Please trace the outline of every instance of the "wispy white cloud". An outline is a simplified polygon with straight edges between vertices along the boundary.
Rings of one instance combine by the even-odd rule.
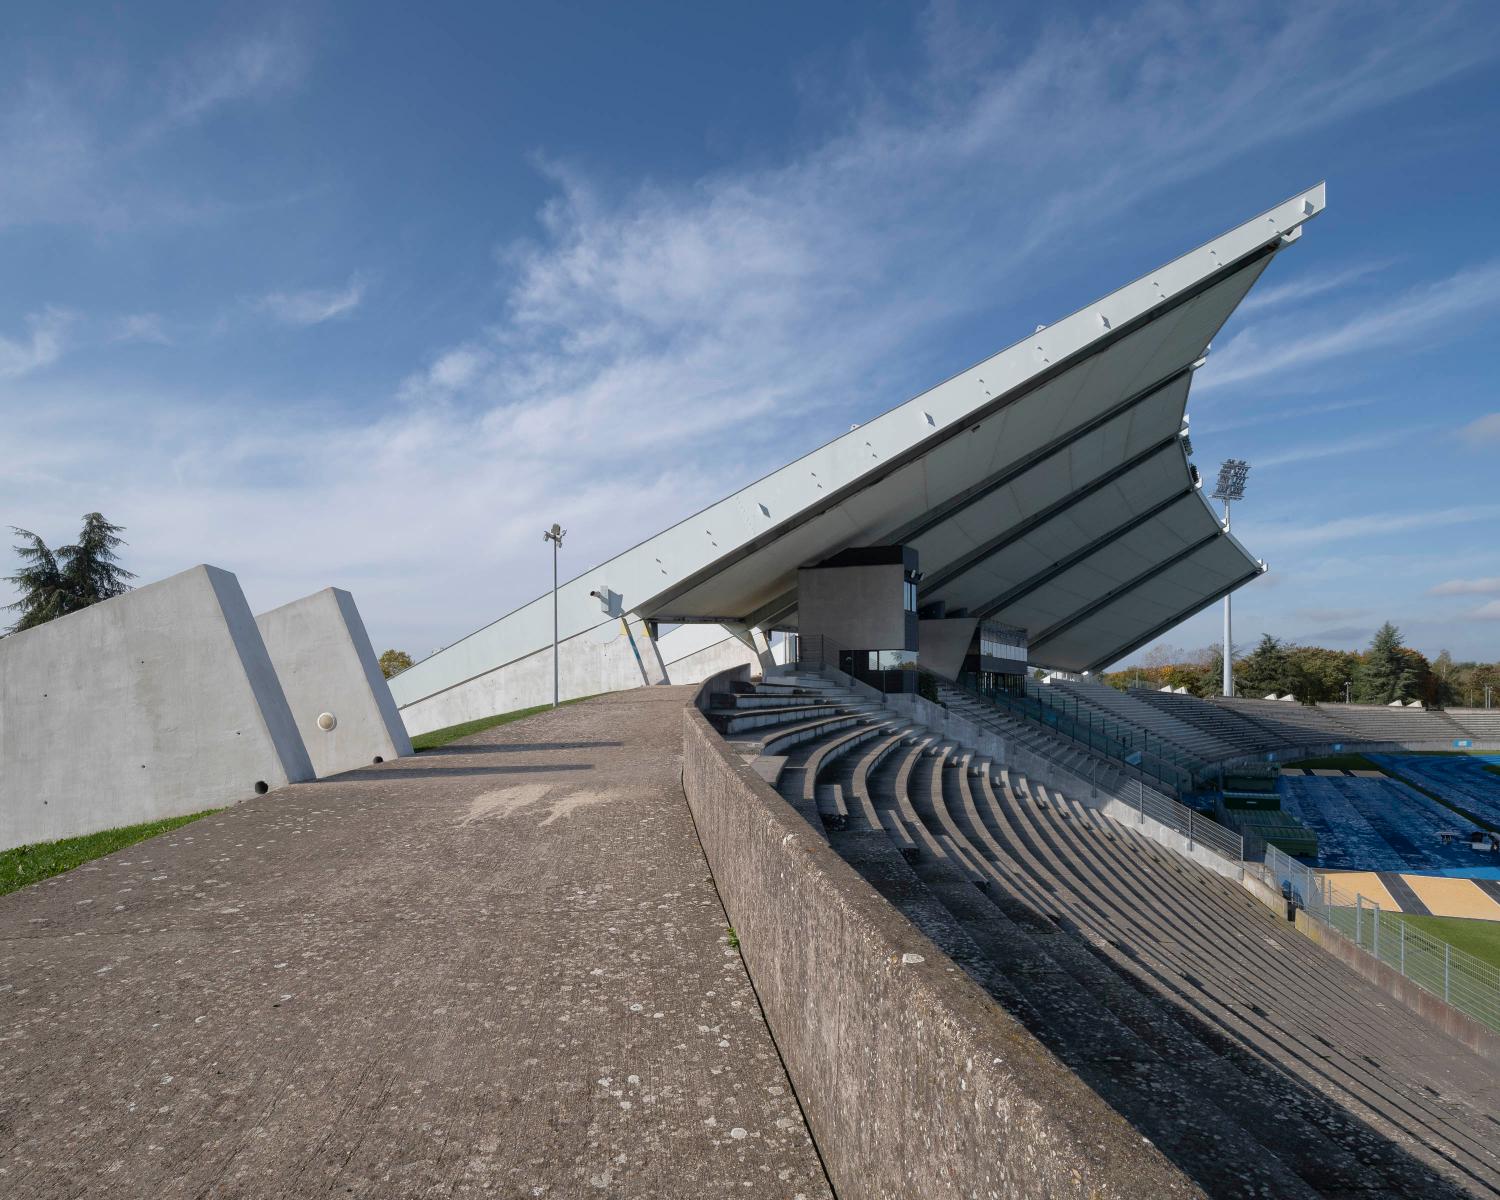
[[[1414,344],[1432,345],[1461,334],[1472,322],[1500,305],[1500,261],[1492,261],[1408,291],[1395,300],[1370,308],[1359,315],[1304,332],[1285,326],[1252,325],[1233,337],[1224,349],[1214,354],[1195,379],[1196,391],[1264,378],[1360,353],[1410,349]]]
[[[1237,312],[1240,316],[1268,309],[1292,305],[1317,296],[1347,288],[1350,284],[1386,269],[1394,263],[1393,258],[1352,265],[1342,270],[1304,274],[1280,285],[1257,286],[1240,305]]]
[[[1256,547],[1310,546],[1354,538],[1387,537],[1393,534],[1500,519],[1500,505],[1487,504],[1437,510],[1377,513],[1318,522],[1312,524],[1268,523],[1255,530]]]
[[[1494,600],[1483,605],[1468,615],[1472,618],[1483,620],[1500,620],[1500,600]]]
[[[1446,580],[1429,589],[1429,594],[1437,596],[1476,595],[1500,595],[1500,577],[1495,578],[1459,579]]]
[[[56,307],[48,307],[40,312],[29,315],[26,320],[27,332],[19,337],[13,338],[0,335],[0,378],[17,378],[55,363],[63,352],[66,332],[73,320],[73,315],[67,311]]]
[[[1215,411],[1206,419],[1194,416],[1191,429],[1197,435],[1215,435],[1225,432],[1269,424],[1284,424],[1292,428],[1310,416],[1369,407],[1380,402],[1373,396],[1361,396],[1311,404],[1300,404],[1293,408],[1280,408],[1268,410],[1258,410],[1248,415],[1239,415],[1223,420],[1224,409]]]
[[[222,106],[261,99],[281,93],[297,83],[305,71],[307,56],[304,44],[287,28],[271,31],[255,31],[229,40],[204,45],[186,55],[170,74],[165,87],[166,99],[158,121],[166,123],[186,123],[200,120]]]
[[[1468,424],[1460,431],[1460,438],[1472,444],[1485,444],[1500,442],[1500,412],[1483,415]]]
[[[31,224],[72,224],[116,230],[145,223],[198,220],[223,211],[227,203],[207,196],[199,176],[185,178],[158,166],[142,169],[147,156],[169,142],[171,135],[202,122],[229,106],[261,100],[288,90],[303,76],[309,57],[305,43],[290,24],[275,30],[243,32],[185,50],[155,69],[131,75],[109,60],[77,64],[71,73],[31,60],[26,71],[11,81],[0,104],[0,229]]]
[[[572,530],[563,563],[592,564],[935,378],[944,366],[921,358],[956,315],[994,312],[996,288],[1025,290],[1028,271],[1062,261],[1073,247],[1130,230],[1145,201],[1270,140],[1298,135],[1430,86],[1495,53],[1491,40],[1472,36],[1472,12],[1437,11],[1413,26],[1395,55],[1388,32],[1405,10],[1390,4],[1382,22],[1363,4],[1203,6],[1150,0],[1086,20],[1053,17],[1037,37],[983,37],[951,9],[927,19],[928,60],[899,79],[866,78],[828,136],[804,140],[777,161],[721,168],[675,184],[601,182],[580,162],[544,162],[554,192],[535,237],[505,247],[502,303],[455,326],[394,383],[386,414],[282,411],[263,403],[169,402],[144,402],[132,413],[134,460],[125,472],[106,437],[72,440],[39,394],[18,433],[59,486],[27,489],[39,529],[110,501],[110,515],[130,525],[143,576],[215,557],[240,570],[254,603],[269,605],[335,581],[355,588],[371,624],[423,651],[533,595],[548,569],[538,531],[558,519]],[[356,279],[347,288],[269,297],[265,312],[306,324],[350,311],[364,297]],[[241,93],[208,89],[176,105],[188,114]],[[236,79],[270,80],[252,57]],[[19,511],[13,495],[0,480],[0,510]],[[1058,314],[1035,312],[1015,333]]]
[[[163,317],[159,313],[146,312],[122,316],[111,323],[110,341],[116,343],[151,343],[161,345],[172,345],[172,339],[167,333]]]
[[[365,282],[357,274],[342,288],[273,292],[261,298],[257,303],[258,307],[280,322],[303,326],[311,326],[352,313],[362,302],[366,288]]]
[[[1368,452],[1410,442],[1431,432],[1429,427],[1414,427],[1390,429],[1379,432],[1344,437],[1322,438],[1290,446],[1275,453],[1256,458],[1255,466],[1263,468],[1270,468],[1294,463]]]

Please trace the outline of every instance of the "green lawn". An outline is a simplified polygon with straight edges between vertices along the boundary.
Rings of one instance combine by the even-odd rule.
[[[1500,968],[1500,921],[1407,914],[1403,914],[1400,919],[1438,939],[1451,943],[1455,947]]]
[[[550,710],[552,706],[548,704],[523,709],[458,724],[421,734],[412,738],[413,749],[417,751],[431,750],[448,744],[466,736],[523,719]],[[562,702],[564,706],[581,702],[594,697],[577,698]]]
[[[0,896],[66,871],[83,863],[180,827],[219,810],[215,809],[184,816],[109,830],[89,835],[50,842],[25,845],[0,853]]]

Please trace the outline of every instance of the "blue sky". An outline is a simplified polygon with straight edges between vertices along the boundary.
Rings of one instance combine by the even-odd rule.
[[[539,530],[557,519],[570,529],[564,563],[579,571],[1319,179],[1329,180],[1329,209],[1275,265],[1217,341],[1189,405],[1197,460],[1208,476],[1231,453],[1255,464],[1234,529],[1273,569],[1237,600],[1237,642],[1266,632],[1333,645],[1361,645],[1389,617],[1424,651],[1500,658],[1500,230],[1500,9],[1493,5],[1236,4],[1232,5],[507,5],[9,5],[0,53],[0,520],[63,542],[94,508],[128,527],[128,563],[147,581],[205,560],[235,571],[257,611],[333,583],[355,592],[375,642],[426,654],[543,590],[550,568]],[[1189,649],[1218,639],[1213,611],[1164,639]]]

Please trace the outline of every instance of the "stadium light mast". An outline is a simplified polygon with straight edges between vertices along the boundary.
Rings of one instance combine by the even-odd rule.
[[[1211,496],[1224,502],[1223,528],[1227,535],[1231,525],[1231,503],[1243,499],[1249,464],[1245,460],[1227,459],[1221,465],[1216,487]],[[1231,621],[1231,595],[1226,593],[1224,597],[1224,625],[1223,648],[1222,694],[1226,697],[1233,696]]]
[[[553,590],[554,627],[553,648],[554,672],[554,696],[553,707],[558,709],[560,701],[560,679],[558,637],[559,626],[558,619],[558,553],[566,532],[558,523],[553,523],[549,531],[544,531],[544,540],[553,543]]]

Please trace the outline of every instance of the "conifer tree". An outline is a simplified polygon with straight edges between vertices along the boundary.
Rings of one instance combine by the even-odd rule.
[[[5,607],[20,614],[10,632],[31,628],[130,590],[128,581],[136,576],[118,564],[116,549],[125,542],[119,535],[124,529],[107,521],[99,512],[85,514],[77,543],[50,550],[41,537],[31,531],[12,527],[24,543],[13,548],[23,563],[19,572],[6,578],[22,592],[19,600]]]
[[[1404,651],[1404,645],[1398,629],[1387,620],[1375,634],[1369,650],[1363,655],[1355,672],[1354,683],[1355,699],[1363,703],[1387,704],[1395,700],[1407,700],[1414,696],[1419,673],[1412,660]]]

